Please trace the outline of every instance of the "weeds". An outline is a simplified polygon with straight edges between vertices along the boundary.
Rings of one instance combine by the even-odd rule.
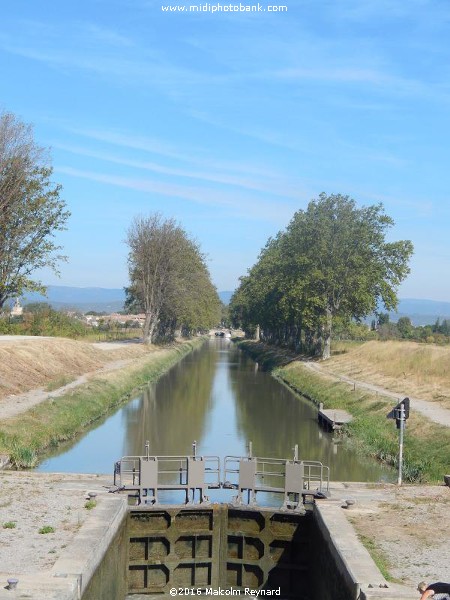
[[[91,510],[97,506],[97,502],[94,500],[89,500],[85,503],[84,507],[85,509],[90,510]]]
[[[44,525],[46,526],[41,527],[38,532],[40,534],[46,534],[53,533],[55,532],[55,528],[49,525]]]
[[[30,447],[20,445],[16,442],[17,443],[13,443],[12,448],[10,452],[10,461],[13,466],[18,469],[27,468],[31,468],[35,467],[38,462],[36,452]]]
[[[358,537],[362,543],[368,551],[376,565],[386,581],[399,583],[400,581],[391,576],[389,572],[390,565],[388,560],[383,553],[372,539],[368,537],[358,533]]]
[[[2,527],[4,528],[2,529],[15,529],[16,527],[16,522],[14,521],[9,521],[4,523],[3,523]]]

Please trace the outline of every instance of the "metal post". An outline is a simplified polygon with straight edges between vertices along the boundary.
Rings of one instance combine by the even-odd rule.
[[[248,458],[252,458],[252,443],[250,440],[248,443]]]
[[[298,460],[298,445],[297,443],[294,447],[294,462],[297,462]]]
[[[404,405],[400,404],[399,412],[400,420],[399,418],[400,423],[399,434],[399,462],[398,481],[398,485],[401,486],[402,482],[402,474],[403,452],[403,442],[404,434],[405,416],[405,412]]]

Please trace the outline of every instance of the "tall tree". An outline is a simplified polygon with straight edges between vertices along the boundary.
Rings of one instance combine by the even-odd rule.
[[[358,319],[377,310],[382,303],[387,310],[395,309],[397,302],[396,289],[410,271],[408,265],[413,249],[411,241],[386,242],[386,234],[394,221],[385,214],[381,204],[360,208],[349,196],[320,194],[319,199],[311,201],[306,209],[297,212],[284,232],[280,232],[274,240],[270,240],[234,295],[231,304],[231,314],[249,328],[259,323],[263,330],[263,337],[271,342],[298,345],[303,342],[310,352],[318,353],[324,358],[329,358],[330,354],[333,318]]]
[[[216,290],[212,284],[204,259],[197,244],[174,219],[163,219],[159,212],[146,217],[140,216],[135,218],[128,231],[127,242],[129,249],[128,261],[130,285],[127,289],[128,303],[140,306],[145,311],[144,338],[152,343],[158,335],[165,335],[177,328],[183,328],[186,332],[216,324],[220,318],[220,302]]]
[[[301,275],[306,279],[309,298],[315,299],[320,325],[322,358],[329,358],[331,350],[332,320],[336,315],[360,318],[375,311],[381,303],[388,310],[395,309],[398,301],[396,293],[398,286],[409,273],[408,263],[413,251],[413,244],[408,240],[386,242],[387,230],[394,225],[393,220],[385,214],[383,206],[379,204],[366,207],[357,207],[355,201],[347,196],[321,194],[318,200],[310,202],[306,211],[298,211],[288,227],[287,236],[304,260]]]
[[[35,291],[46,292],[42,283],[31,278],[33,272],[44,267],[48,267],[57,273],[57,263],[65,258],[57,253],[61,248],[54,243],[53,239],[56,231],[63,230],[70,214],[66,209],[65,202],[60,199],[61,186],[51,183],[52,168],[48,166],[48,158],[45,150],[35,143],[31,126],[23,123],[11,113],[0,113],[0,309],[8,298],[21,295],[25,291]]]

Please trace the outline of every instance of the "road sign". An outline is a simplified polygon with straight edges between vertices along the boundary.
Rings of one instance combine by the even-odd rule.
[[[400,424],[402,420],[405,421],[409,418],[410,410],[410,400],[407,396],[393,408],[385,417],[396,420],[397,429],[400,429]]]
[[[406,419],[409,418],[410,408],[410,402],[409,398],[405,398],[400,402],[387,414],[387,418],[396,419],[396,425],[399,430],[399,456],[398,463],[399,467],[398,480],[398,485],[401,485],[402,481],[402,474],[403,452],[403,438],[404,430],[406,423]]]

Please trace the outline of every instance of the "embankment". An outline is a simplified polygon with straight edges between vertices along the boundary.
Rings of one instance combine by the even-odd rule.
[[[394,467],[398,466],[398,432],[394,421],[385,419],[387,414],[392,408],[394,401],[381,395],[359,389],[353,390],[346,384],[338,382],[324,375],[308,370],[303,362],[287,352],[255,342],[246,341],[239,343],[240,347],[297,393],[317,404],[321,401],[326,409],[344,409],[353,416],[353,420],[344,430],[345,443],[350,444],[361,452]],[[403,471],[403,479],[407,482],[442,482],[450,463],[450,430],[443,426],[438,425],[415,413],[412,405],[411,415],[407,422],[405,437]]]
[[[126,401],[149,383],[155,381],[188,353],[203,343],[203,338],[158,349],[152,348],[132,360],[127,361],[124,367],[111,371],[96,372],[83,384],[77,386],[66,393],[41,402],[22,414],[3,420],[0,426],[0,455],[9,456],[11,464],[18,468],[31,467],[36,464],[38,455],[48,448],[75,437],[84,431],[88,426],[113,409]],[[14,396],[9,401],[14,402]]]

